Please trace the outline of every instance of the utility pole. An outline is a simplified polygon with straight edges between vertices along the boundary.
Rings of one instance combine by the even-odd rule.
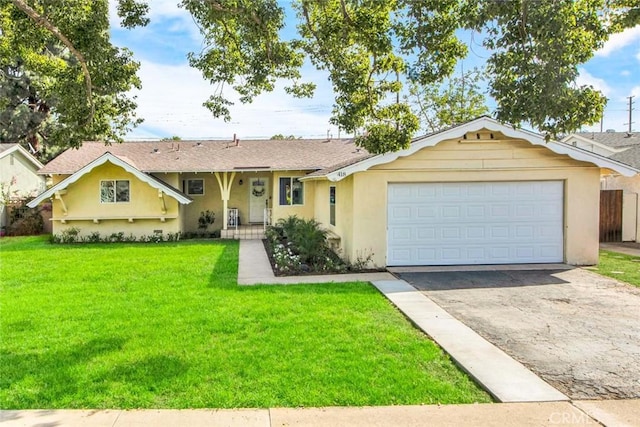
[[[633,101],[634,95],[627,97],[629,101],[628,106],[628,123],[624,123],[629,125],[628,126],[628,133],[631,134],[632,132],[632,124],[636,122],[632,122]]]

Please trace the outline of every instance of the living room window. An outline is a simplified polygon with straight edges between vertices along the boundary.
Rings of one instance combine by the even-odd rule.
[[[128,203],[130,200],[130,182],[127,180],[104,180],[100,182],[100,199],[101,203]]]
[[[292,205],[304,205],[304,184],[294,177],[281,177],[279,181],[279,203],[281,206]]]
[[[204,179],[189,179],[186,183],[186,193],[189,195],[204,195]]]

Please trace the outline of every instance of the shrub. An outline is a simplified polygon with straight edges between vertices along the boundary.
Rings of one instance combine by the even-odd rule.
[[[293,216],[281,219],[273,226],[268,227],[265,233],[265,238],[272,257],[273,264],[277,273],[294,274],[304,272],[344,272],[348,267],[330,248],[327,243],[327,231],[321,228],[321,224],[314,219],[307,220]]]
[[[198,229],[203,231],[201,232],[206,234],[207,228],[215,222],[215,213],[209,210],[205,210],[207,211],[202,211],[199,218],[198,219]]]
[[[8,224],[6,228],[6,233],[11,236],[28,235],[36,235],[42,233],[44,226],[44,221],[42,217],[40,208],[35,208],[33,209],[26,206],[27,200],[20,200],[18,201],[13,201],[9,204],[8,209],[9,216],[8,220]]]

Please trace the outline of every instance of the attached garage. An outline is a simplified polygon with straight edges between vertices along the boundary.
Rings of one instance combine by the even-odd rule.
[[[638,172],[635,168],[567,144],[546,140],[543,135],[505,125],[487,117],[482,117],[460,125],[415,139],[407,149],[373,156],[345,166],[312,174],[304,180],[329,181],[315,194],[329,194],[329,186],[335,186],[337,197],[335,207],[340,219],[327,227],[339,237],[343,255],[353,260],[368,258],[377,266],[558,263],[592,265],[598,262],[598,234],[600,176],[603,169],[613,170],[630,177]],[[324,199],[315,207],[319,211],[325,205]]]
[[[563,262],[563,181],[525,181],[518,182],[393,183],[388,184],[387,235],[387,265],[392,266],[533,263]]]

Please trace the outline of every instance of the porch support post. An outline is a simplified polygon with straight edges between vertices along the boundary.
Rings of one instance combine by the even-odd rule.
[[[222,201],[223,201],[223,230],[227,230],[228,224],[228,201],[230,197],[230,193],[233,181],[235,177],[236,172],[231,172],[230,178],[228,172],[215,172],[215,175],[220,188]]]

